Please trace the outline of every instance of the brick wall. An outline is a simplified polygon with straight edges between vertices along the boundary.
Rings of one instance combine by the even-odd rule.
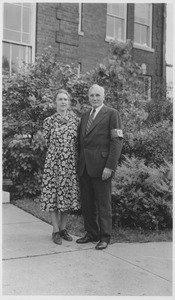
[[[127,7],[127,34],[126,32],[127,39],[134,40],[134,4],[128,4]]]
[[[62,61],[66,63],[78,63],[78,46],[79,42],[78,29],[78,4],[74,3],[73,4],[61,3],[38,3],[37,8],[37,26],[36,33],[37,31],[36,44],[37,44],[36,51],[37,54],[42,53],[43,49],[51,45],[57,57]]]
[[[90,3],[86,4],[86,2],[83,6],[83,21],[82,25],[84,36],[79,36],[79,59],[82,64],[82,71],[90,70],[97,66],[98,63],[102,63],[104,59],[108,53],[108,43],[105,42],[106,32],[106,8],[107,10],[106,4]]]
[[[86,72],[96,67],[99,63],[103,63],[109,52],[109,44],[105,41],[106,33],[106,19],[107,7],[106,3],[83,3],[82,22],[82,27],[83,35],[78,35],[78,24],[79,18],[78,3],[38,3],[37,16],[37,23],[36,50],[38,54],[46,47],[50,45],[52,46],[59,59],[60,59],[66,63],[73,63],[77,64],[80,62],[82,66],[82,72]],[[163,39],[162,35],[163,25],[163,4],[153,4],[153,17],[152,40],[152,48],[154,49],[152,52],[140,49],[133,48],[133,59],[140,64],[144,63],[147,67],[147,75],[152,76],[153,82],[161,79],[162,75],[163,45],[162,47]],[[127,39],[133,40],[134,34],[134,4],[130,3],[127,7]]]
[[[54,48],[56,53],[58,52],[59,48],[58,43],[57,45],[55,41],[56,31],[60,29],[59,28],[60,24],[59,25],[59,20],[56,19],[56,10],[57,4],[53,3],[38,3],[37,5],[36,26],[36,54],[38,54],[42,52],[45,47],[51,46]]]

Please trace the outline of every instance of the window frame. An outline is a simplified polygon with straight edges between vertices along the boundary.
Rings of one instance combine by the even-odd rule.
[[[12,49],[13,45],[22,46],[29,48],[31,48],[31,62],[32,64],[35,60],[35,54],[36,46],[35,42],[36,32],[36,3],[30,3],[31,5],[31,42],[29,43],[20,42],[4,38],[2,33],[2,44],[9,44],[10,46],[9,50],[10,54],[9,62],[10,66],[9,65],[9,70],[10,76],[12,73]],[[4,29],[4,19],[3,17],[2,25],[2,32]],[[4,16],[4,4],[6,4],[7,3],[3,3],[2,8],[3,12],[3,16]],[[19,5],[19,3],[13,3],[9,2],[9,4],[15,5]],[[25,4],[25,1],[24,3],[22,2],[20,6],[25,7],[23,4]],[[19,67],[19,66],[20,65],[16,66]]]
[[[83,3],[79,3],[78,6],[79,4],[79,16],[78,31],[79,36],[80,35],[84,35],[84,33],[82,29],[83,29],[82,23],[83,21]]]
[[[139,77],[140,81],[141,79],[143,83],[144,81],[144,85],[148,84],[148,89],[146,90],[146,86],[144,90],[148,92],[146,93],[148,94],[144,93],[144,94],[147,98],[148,96],[148,101],[152,100],[151,99],[152,84],[152,76],[143,74],[144,75],[140,75]],[[148,80],[148,83],[145,82]]]
[[[106,36],[105,41],[107,41],[107,42],[112,40],[112,41],[116,40],[120,42],[126,42],[126,37],[127,21],[127,3],[120,3],[118,4],[123,4],[124,6],[125,11],[124,12],[124,16],[123,18],[115,15],[111,14],[108,13],[108,2],[107,4],[106,20]],[[108,16],[111,16],[117,19],[124,20],[124,38],[123,40],[118,38],[119,37],[115,37],[107,36],[107,20]],[[110,2],[109,4],[111,4]]]
[[[149,43],[150,45],[148,46],[141,44],[137,42],[135,42],[135,31],[134,34],[134,40],[133,47],[136,48],[146,50],[152,52],[154,52],[154,49],[152,47],[152,36],[153,20],[153,7],[152,3],[137,3],[139,4],[143,4],[141,5],[148,4],[150,5],[150,22],[149,26],[147,25],[145,26],[149,27],[150,33]],[[139,24],[144,26],[146,25],[140,22],[136,21],[135,20],[135,7],[137,4],[136,2],[134,5],[134,27],[135,25],[135,24]]]
[[[78,62],[77,74],[79,78],[80,77],[82,72],[82,63],[80,62]]]

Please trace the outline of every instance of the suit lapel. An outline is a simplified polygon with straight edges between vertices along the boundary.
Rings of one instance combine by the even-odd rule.
[[[87,134],[88,135],[97,125],[104,117],[107,111],[106,106],[103,106],[93,121],[89,130]],[[89,115],[88,113],[86,124],[87,126],[87,122],[88,120]],[[85,132],[84,130],[84,134],[86,134]],[[86,131],[86,126],[85,129]]]
[[[91,108],[84,116],[83,120],[82,121],[82,131],[84,137],[86,134],[86,128],[89,117],[91,110]]]

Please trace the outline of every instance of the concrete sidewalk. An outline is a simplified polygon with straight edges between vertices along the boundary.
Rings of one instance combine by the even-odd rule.
[[[3,295],[15,295],[32,296],[32,295],[69,296],[172,296],[172,242],[148,243],[116,243],[108,246],[108,248],[102,251],[96,251],[95,244],[91,243],[80,245],[74,241],[78,238],[73,236],[73,242],[63,241],[63,245],[57,245],[52,242],[51,237],[52,227],[48,224],[27,213],[11,204],[3,204],[3,226],[2,230],[3,236],[3,279]]]

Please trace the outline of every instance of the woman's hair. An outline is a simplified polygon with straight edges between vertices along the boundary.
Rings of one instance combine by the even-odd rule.
[[[71,95],[64,89],[60,89],[56,92],[55,97],[55,101],[57,97],[57,96],[62,93],[66,94],[68,97],[69,102],[71,99]]]

